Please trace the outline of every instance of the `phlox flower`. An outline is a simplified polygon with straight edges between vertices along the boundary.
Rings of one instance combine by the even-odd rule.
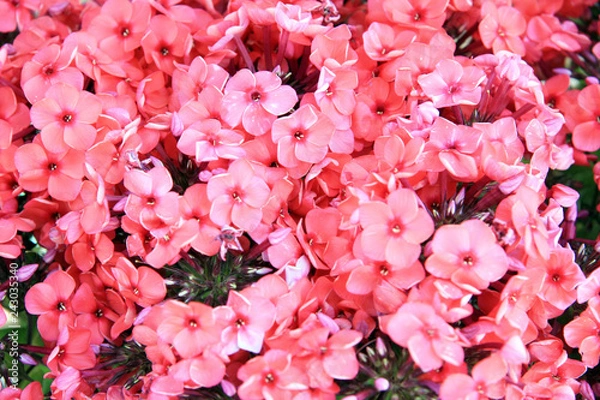
[[[114,244],[111,239],[105,233],[89,234],[82,235],[77,241],[70,246],[67,252],[67,256],[70,252],[70,257],[78,268],[82,271],[89,271],[96,264],[96,258],[100,263],[105,263],[113,256],[114,250]]]
[[[425,372],[440,368],[445,362],[458,366],[463,362],[464,353],[458,333],[437,314],[430,304],[416,302],[408,302],[403,305],[393,314],[380,318],[381,330],[388,334],[393,341],[403,347],[408,348],[410,354],[416,365]]]
[[[482,21],[478,24],[478,29],[482,42],[487,48],[491,48],[496,53],[502,50],[507,50],[524,57],[526,51],[525,46],[521,38],[524,35],[527,28],[527,21],[518,9],[508,6],[503,6],[497,7],[494,2],[485,2],[482,6],[481,13],[483,17]]]
[[[252,135],[259,136],[269,131],[277,116],[284,114],[291,110],[298,100],[297,94],[290,86],[282,85],[281,79],[273,72],[261,71],[254,73],[247,69],[242,69],[229,79],[225,87],[221,107],[223,120],[233,127],[237,126],[241,123],[244,129]]]
[[[508,370],[505,362],[500,354],[492,354],[492,355],[478,362],[472,369],[471,376],[464,374],[451,374],[444,380],[440,388],[440,399],[445,400],[476,400],[499,399],[504,396],[504,379]]]
[[[320,112],[311,104],[302,106],[291,115],[277,119],[273,124],[271,132],[272,138],[277,145],[278,160],[281,165],[293,168],[305,163],[310,163],[314,164],[323,160],[328,152],[328,145],[335,131],[335,127],[328,117]]]
[[[205,351],[204,354],[190,358],[183,359],[169,368],[169,372],[175,379],[184,383],[188,387],[212,387],[218,385],[224,378],[226,371],[226,367],[223,361],[218,357]]]
[[[30,314],[39,315],[37,322],[37,326],[41,336],[48,341],[56,341],[59,337],[60,333],[68,326],[73,324],[75,317],[71,309],[71,298],[75,289],[75,280],[68,274],[60,269],[47,276],[44,282],[38,283],[28,290],[25,296],[25,308]]]
[[[587,308],[577,317],[564,326],[564,336],[566,344],[574,348],[578,348],[581,355],[583,363],[590,368],[597,366],[600,361],[600,337],[598,334],[600,331],[600,302],[595,301],[589,303]]]
[[[189,66],[177,65],[172,78],[173,95],[178,99],[180,106],[191,100],[197,100],[199,96],[207,86],[211,85],[220,91],[222,91],[229,76],[227,72],[217,64],[211,63],[207,63],[204,58],[198,56],[193,60]]]
[[[117,261],[115,267],[111,269],[113,275],[115,279],[120,293],[123,297],[133,301],[142,307],[147,307],[155,304],[163,300],[166,295],[166,288],[164,280],[157,272],[150,268],[143,266],[136,268],[126,257],[120,257]]]
[[[77,196],[82,184],[81,180],[84,175],[84,155],[82,151],[71,149],[65,152],[55,153],[49,152],[46,148],[34,141],[19,147],[15,154],[15,164],[19,173],[19,183],[25,190],[36,192],[47,190],[50,195],[57,200],[68,201],[74,200]]]
[[[96,356],[90,344],[91,333],[87,329],[80,327],[75,328],[69,327],[65,327],[61,332],[58,338],[56,346],[52,351],[48,357],[47,364],[50,369],[55,372],[63,371],[68,367],[72,367],[81,370],[93,368],[96,364]]]
[[[356,106],[355,90],[358,86],[358,76],[357,72],[349,69],[341,69],[333,71],[324,66],[320,73],[317,88],[314,94],[315,100],[323,113],[328,116],[339,130],[349,129],[351,124],[351,116]]]
[[[197,162],[204,162],[215,161],[220,159],[238,159],[246,154],[239,145],[244,141],[244,136],[239,133],[229,129],[224,129],[219,121],[215,119],[206,119],[194,123],[183,132],[178,142],[177,147],[181,152],[187,155],[194,156]]]
[[[359,206],[359,219],[363,230],[360,235],[360,242],[362,250],[368,257],[378,261],[386,261],[391,264],[400,265],[407,267],[413,264],[419,256],[421,251],[420,243],[426,240],[432,234],[434,229],[433,222],[427,211],[419,207],[417,196],[411,189],[400,188],[389,194],[385,203],[380,201],[367,202]]]
[[[184,25],[176,22],[164,15],[156,15],[151,19],[148,31],[141,40],[141,44],[144,51],[146,62],[153,62],[162,71],[171,75],[175,69],[174,62],[182,60],[185,55],[189,54],[192,44],[192,39],[188,28]]]
[[[431,129],[429,141],[425,145],[423,155],[424,159],[423,161],[427,169],[439,172],[446,170],[456,179],[463,181],[472,181],[476,180],[480,174],[478,162],[478,158],[481,140],[482,132],[470,127],[463,125],[456,125],[444,118],[440,117],[435,120]]]
[[[311,387],[319,387],[325,389],[333,383],[333,379],[351,379],[355,377],[359,370],[359,366],[354,347],[362,338],[362,334],[356,331],[347,329],[339,331],[330,336],[329,328],[317,328],[304,333],[298,340],[298,344],[301,349],[299,355],[306,364],[306,368],[311,382]]]
[[[422,75],[417,79],[423,91],[432,101],[434,105],[439,108],[457,105],[476,105],[480,101],[482,89],[480,85],[485,80],[486,76],[482,69],[476,66],[468,66],[464,67],[457,61],[450,59],[442,59],[437,64],[434,71],[428,74]]]
[[[372,60],[379,61],[388,61],[397,58],[403,54],[407,46],[415,40],[416,34],[410,30],[399,29],[389,25],[378,22],[373,22],[363,34],[363,45],[366,53]]]
[[[73,86],[77,90],[82,91],[84,82],[84,76],[77,68],[70,66],[77,52],[77,47],[73,46],[61,48],[58,44],[51,44],[35,53],[31,60],[25,63],[23,67],[21,77],[22,87],[27,100],[33,104],[38,101],[43,99],[47,90],[53,85],[60,82]]]
[[[441,27],[444,22],[449,1],[445,0],[384,0],[382,6],[386,16],[393,22],[421,29],[428,30]]]
[[[32,105],[31,112],[32,125],[41,130],[42,143],[50,151],[56,153],[63,152],[71,148],[79,150],[87,150],[94,144],[97,129],[94,125],[102,110],[102,104],[94,95],[86,91],[80,91],[75,87],[62,83],[58,83],[48,88],[44,98]]]
[[[271,301],[259,295],[245,295],[239,292],[234,291],[230,291],[226,306],[220,307],[217,310],[219,318],[227,322],[227,327],[224,328],[221,336],[226,354],[232,354],[241,349],[254,353],[258,353],[262,350],[265,333],[271,328],[274,323],[275,317],[275,307]]]
[[[551,251],[547,260],[532,257],[526,265],[531,268],[536,267],[544,267],[546,272],[543,285],[539,296],[552,305],[563,311],[576,301],[577,297],[577,292],[576,288],[585,281],[585,275],[579,266],[575,263],[573,251],[569,248],[563,248],[559,247]]]
[[[600,116],[600,86],[598,83],[584,87],[579,93],[577,97],[577,104],[579,105],[581,113],[577,115],[578,123],[573,129],[573,144],[578,150],[594,152],[600,149],[600,123],[598,119]]]
[[[203,254],[211,256],[219,253],[221,243],[218,239],[222,231],[211,221],[209,216],[211,205],[206,192],[206,184],[196,184],[187,188],[184,194],[180,199],[180,207],[183,219],[196,220],[198,224],[198,234],[195,239],[191,242],[191,247]]]
[[[284,350],[272,349],[267,351],[264,355],[253,358],[243,365],[238,371],[238,378],[243,382],[238,389],[238,394],[242,400],[267,399],[272,399],[291,400],[293,391],[308,389],[308,381],[306,373],[292,363],[292,355]]]
[[[162,229],[157,230],[156,242],[150,252],[145,256],[145,260],[155,268],[160,268],[166,264],[172,264],[180,259],[180,251],[186,251],[186,247],[193,241],[198,233],[197,223],[191,219],[171,226],[164,234]]]
[[[177,193],[170,191],[173,186],[173,180],[168,170],[162,166],[157,166],[146,172],[138,169],[133,169],[125,173],[124,178],[124,185],[131,193],[128,197],[124,209],[127,215],[135,221],[137,221],[145,228],[150,230],[159,228],[163,222],[167,224],[177,222],[180,216],[178,207],[179,197]]]
[[[122,0],[107,0],[102,6],[100,13],[92,19],[88,28],[90,33],[97,38],[99,47],[116,61],[125,61],[129,59],[133,56],[133,51],[140,46],[142,38],[147,31],[151,15],[151,9],[148,2],[136,0],[132,1]]]
[[[79,326],[86,327],[91,334],[90,343],[99,345],[106,339],[110,339],[110,329],[114,321],[118,320],[118,315],[108,306],[108,302],[104,286],[99,282],[94,280],[95,275],[89,275],[92,279],[82,282],[77,289],[72,299],[72,306],[73,310],[76,315],[75,326]]]
[[[497,242],[496,237],[490,227],[480,220],[468,220],[458,225],[443,225],[436,231],[431,244],[432,253],[425,262],[425,268],[434,276],[450,280],[459,287],[477,294],[481,290],[487,288],[490,282],[496,281],[503,277],[508,268],[508,259],[504,250]]]
[[[206,348],[219,342],[221,330],[217,323],[213,309],[205,304],[197,302],[191,302],[187,304],[172,300],[169,300],[161,306],[163,317],[156,331],[159,338],[167,343],[171,343],[179,355],[184,358],[189,358],[194,357],[202,353]]]
[[[10,146],[13,140],[13,135],[28,127],[30,122],[29,113],[26,105],[17,101],[16,95],[12,89],[3,85],[0,89],[0,150],[5,150]]]
[[[266,182],[256,174],[251,163],[243,158],[232,162],[228,169],[227,173],[216,175],[209,179],[207,189],[207,195],[212,204],[210,212],[210,218],[216,225],[223,226],[233,224],[246,231],[251,231],[257,227],[262,218],[262,207],[266,204],[270,194],[270,189]]]

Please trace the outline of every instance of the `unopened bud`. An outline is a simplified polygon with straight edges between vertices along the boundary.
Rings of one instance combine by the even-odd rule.
[[[386,378],[380,377],[375,380],[374,385],[377,390],[381,392],[384,392],[388,390],[390,386],[390,384],[388,380]]]

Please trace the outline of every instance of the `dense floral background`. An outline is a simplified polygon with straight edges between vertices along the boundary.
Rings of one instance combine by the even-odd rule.
[[[589,0],[289,0],[0,0],[0,300],[0,399],[239,399],[243,400],[378,399],[584,399],[600,398],[600,207],[600,43],[599,4]]]

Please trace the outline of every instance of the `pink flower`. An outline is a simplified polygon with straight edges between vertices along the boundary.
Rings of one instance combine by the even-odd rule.
[[[581,313],[578,317],[568,323],[564,328],[564,335],[565,341],[570,347],[579,348],[579,352],[585,365],[590,368],[597,366],[600,360],[600,337],[598,334],[600,331],[600,302],[594,301],[589,303],[588,308]]]
[[[360,226],[364,227],[359,239],[363,253],[373,259],[407,267],[413,264],[419,256],[421,251],[420,243],[426,240],[433,232],[434,226],[431,218],[424,209],[419,207],[416,194],[410,189],[400,188],[389,194],[385,203],[379,201],[367,202],[361,205],[359,209]]]
[[[274,142],[277,143],[278,155],[278,160],[284,167],[296,167],[303,163],[317,163],[323,160],[327,153],[329,143],[335,131],[335,127],[326,115],[322,114],[313,106],[309,104],[301,107],[290,116],[277,119],[273,124],[271,133]]]
[[[70,66],[76,54],[77,48],[73,46],[62,48],[56,44],[52,44],[36,52],[31,61],[26,62],[22,69],[21,79],[23,90],[28,100],[33,103],[43,99],[46,92],[52,85],[61,82],[72,86],[79,90],[83,90],[84,76],[77,68]]]
[[[95,124],[102,110],[102,104],[95,96],[88,92],[79,90],[72,86],[62,83],[58,83],[50,87],[47,91],[44,98],[34,104],[31,109],[31,117],[33,125],[41,131],[41,138],[44,145],[49,151],[56,153],[63,152],[71,148],[79,150],[87,150],[93,145],[96,138],[96,129]]]
[[[496,399],[504,397],[504,388],[503,381],[507,372],[507,366],[502,357],[497,354],[494,354],[478,362],[473,368],[471,376],[464,374],[450,374],[444,381],[440,389],[440,399],[445,400],[486,400],[489,398]]]
[[[175,71],[175,62],[182,61],[184,56],[189,54],[193,43],[189,30],[185,25],[177,23],[173,20],[164,15],[160,14],[155,16],[151,19],[149,27],[141,41],[142,49],[143,47],[146,62],[153,62],[158,69],[170,75]]]
[[[418,81],[423,91],[432,101],[435,107],[447,107],[455,105],[476,105],[480,101],[482,88],[479,86],[484,80],[486,76],[482,70],[476,66],[470,66],[464,67],[455,60],[443,59],[437,63],[435,70],[431,73],[420,76]]]
[[[289,112],[298,100],[296,93],[290,86],[282,85],[281,79],[274,73],[267,71],[260,71],[254,74],[249,69],[242,69],[229,79],[225,87],[224,94],[221,105],[223,120],[233,127],[237,126],[241,123],[244,129],[251,134],[256,136],[264,134],[270,130],[272,124],[278,116]]]
[[[496,238],[490,227],[480,220],[468,220],[458,225],[442,225],[436,232],[431,243],[432,254],[426,259],[425,268],[433,275],[445,279],[449,279],[458,286],[466,290],[476,293],[488,287],[489,283],[499,280],[506,272],[508,268],[508,261],[505,251],[497,242]]]
[[[0,150],[5,150],[10,146],[13,140],[13,135],[28,127],[30,122],[29,111],[26,105],[17,101],[17,98],[14,91],[10,88],[3,85],[0,89]]]
[[[37,325],[42,338],[49,341],[56,341],[59,337],[60,332],[64,330],[68,326],[73,324],[74,320],[74,315],[71,309],[71,298],[75,289],[75,280],[68,274],[61,270],[57,270],[49,275],[42,283],[38,283],[28,290],[25,296],[25,307],[30,314],[39,315]]]
[[[179,197],[177,193],[169,191],[173,188],[173,182],[170,174],[166,168],[158,165],[147,172],[135,169],[127,172],[124,177],[124,185],[132,193],[128,196],[125,208],[126,214],[135,221],[137,221],[145,228],[149,230],[160,228],[163,223],[173,223],[178,221],[179,217]]]
[[[305,373],[300,369],[292,364],[292,356],[287,351],[274,349],[268,351],[262,356],[255,357],[242,366],[238,371],[238,378],[243,382],[238,390],[238,394],[242,400],[267,399],[277,399],[286,400],[291,399],[291,391],[296,390],[303,390],[308,388],[308,380]]]
[[[206,120],[196,122],[188,128],[184,130],[178,142],[177,147],[181,152],[187,155],[195,156],[196,161],[201,162],[215,161],[220,159],[236,159],[244,156],[244,152],[239,145],[244,141],[244,137],[239,133],[229,129],[223,129],[220,122],[215,119],[204,119]]]
[[[225,345],[225,353],[232,354],[241,349],[255,353],[259,353],[262,350],[265,333],[272,327],[275,317],[275,307],[271,301],[259,295],[247,295],[234,291],[230,291],[226,306],[218,308],[217,311],[220,318],[226,321],[228,326],[224,329],[221,338]]]
[[[244,159],[235,160],[230,166],[227,173],[215,175],[208,181],[207,192],[208,197],[212,204],[209,217],[218,225],[223,226],[233,223],[246,231],[251,231],[257,227],[262,218],[262,207],[266,205],[270,193],[270,189],[266,182],[255,173],[252,164]]]
[[[65,152],[53,153],[48,151],[38,143],[34,142],[19,147],[15,154],[15,164],[19,173],[19,184],[26,190],[37,192],[47,189],[49,194],[57,200],[68,201],[74,200],[79,193],[82,184],[81,180],[84,174],[84,152],[72,149]]]
[[[428,303],[409,302],[401,306],[395,314],[380,318],[381,328],[383,332],[387,333],[394,342],[408,349],[414,362],[425,372],[440,368],[446,362],[457,366],[462,364],[464,356],[460,338],[457,332],[441,318]]]
[[[186,358],[194,357],[202,353],[206,348],[219,342],[221,330],[216,323],[215,315],[212,308],[202,303],[196,302],[190,302],[188,305],[171,299],[162,305],[163,318],[158,327],[157,332],[160,339],[172,344],[181,357]]]

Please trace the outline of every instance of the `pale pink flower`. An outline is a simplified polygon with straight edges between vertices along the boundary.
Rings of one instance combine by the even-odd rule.
[[[94,95],[86,91],[81,91],[74,87],[63,83],[58,83],[49,87],[43,99],[33,104],[31,111],[32,124],[41,131],[41,138],[44,145],[47,149],[55,153],[67,151],[70,147],[81,151],[89,149],[95,142],[97,130],[95,124],[102,110],[102,104]]]
[[[335,131],[335,127],[328,117],[309,104],[301,107],[290,116],[277,119],[273,124],[271,134],[274,142],[277,143],[278,155],[278,160],[280,164],[286,167],[296,167],[301,163],[318,163],[324,159],[328,151],[328,145]]]
[[[446,323],[428,303],[409,302],[401,306],[394,314],[380,318],[381,328],[396,343],[408,349],[412,358],[417,366],[425,372],[431,371],[439,368],[446,362],[457,366],[462,364],[464,356],[460,338],[456,330]]]
[[[431,73],[420,76],[418,81],[423,91],[432,101],[435,106],[439,108],[457,105],[476,105],[480,101],[482,89],[480,85],[485,79],[486,75],[478,66],[471,66],[463,67],[459,62],[449,59],[442,59],[436,66],[435,70]]]
[[[419,256],[421,251],[420,243],[426,240],[432,234],[434,229],[433,222],[427,211],[419,206],[416,194],[410,189],[400,188],[389,194],[385,203],[379,201],[367,202],[361,205],[359,210],[360,225],[364,228],[359,238],[363,253],[375,260],[388,262],[395,265],[407,267],[413,264]]]
[[[298,100],[297,94],[290,86],[282,85],[281,79],[273,72],[265,71],[260,71],[254,74],[249,69],[242,69],[229,79],[225,87],[224,94],[221,105],[223,120],[233,127],[237,126],[241,123],[245,130],[255,136],[261,135],[269,131],[277,116],[284,114],[291,110]]]
[[[501,279],[508,269],[508,259],[504,250],[497,242],[496,237],[490,227],[480,220],[468,220],[458,225],[442,225],[436,232],[431,243],[432,253],[425,262],[425,267],[430,274],[441,278],[448,279],[463,289],[476,293],[488,287],[489,283]]]
[[[250,232],[257,227],[262,218],[262,209],[266,204],[270,194],[270,188],[263,179],[256,174],[251,163],[243,158],[233,162],[229,167],[228,172],[214,176],[208,181],[207,192],[208,197],[212,204],[209,217],[219,226],[229,225],[233,222],[236,226]]]

